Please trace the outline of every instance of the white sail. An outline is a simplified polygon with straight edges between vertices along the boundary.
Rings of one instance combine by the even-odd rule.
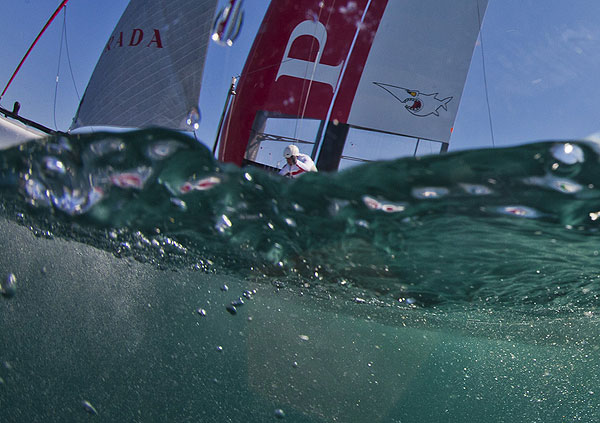
[[[217,0],[132,0],[125,11],[107,43],[93,73],[70,129],[86,126],[96,126],[141,127],[158,126],[179,130],[193,130],[198,120],[198,100],[208,42]]]
[[[474,46],[487,5],[487,0],[471,0],[451,1],[423,0],[416,2],[408,0],[389,1],[372,44],[370,53],[363,69],[347,122],[353,126],[448,143],[470,64]]]

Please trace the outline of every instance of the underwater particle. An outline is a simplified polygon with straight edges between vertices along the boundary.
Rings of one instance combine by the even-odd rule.
[[[232,315],[236,315],[237,313],[237,309],[234,305],[230,304],[231,305],[226,306],[226,310]]]
[[[244,305],[244,302],[242,298],[238,298],[238,299],[233,301],[231,304],[231,305],[235,307],[239,307]]]
[[[293,369],[294,368],[297,368],[298,366],[298,364],[295,360],[292,364]]]
[[[220,289],[222,289],[220,290],[224,292],[228,291],[229,288],[228,287],[225,283]]]
[[[1,376],[0,378],[0,385],[3,385],[5,382],[3,378]]]
[[[276,418],[282,419],[285,418],[285,414],[283,410],[281,409],[276,409],[274,412]]]
[[[205,309],[199,308],[198,310],[197,308],[197,312],[200,316],[204,317],[207,314]]]
[[[253,293],[251,291],[247,290],[243,292],[243,296],[247,299],[252,299],[252,297]]]
[[[309,340],[309,336],[307,335],[299,335],[299,338],[304,341],[308,341]]]
[[[218,347],[217,345],[217,351],[219,352],[223,352],[223,347],[219,345]]]
[[[0,287],[0,291],[2,295],[6,298],[13,298],[16,293],[16,276],[12,273],[10,273],[6,278],[3,285]]]
[[[366,302],[366,300],[362,298],[358,297],[356,297],[352,300],[356,303],[359,304],[365,304]]]
[[[98,413],[94,406],[89,402],[89,401],[86,400],[82,401],[82,406],[86,412],[93,415],[97,415]]]

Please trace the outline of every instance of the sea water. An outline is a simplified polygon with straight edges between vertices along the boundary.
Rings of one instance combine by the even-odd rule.
[[[473,151],[368,164],[337,173],[308,174],[297,180],[216,162],[201,144],[177,133],[156,129],[123,134],[105,133],[52,138],[0,152],[0,245],[0,422],[77,421],[267,422],[281,420],[293,422],[600,422],[599,280],[600,151],[594,143],[555,141],[504,149]]]

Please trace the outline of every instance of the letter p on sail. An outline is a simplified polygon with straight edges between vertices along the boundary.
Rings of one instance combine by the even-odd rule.
[[[335,66],[319,63],[327,40],[327,31],[324,25],[318,21],[306,20],[296,26],[292,32],[287,44],[276,78],[276,82],[282,76],[287,76],[314,81],[327,84],[331,86],[333,91],[336,89],[342,69],[344,61]],[[317,40],[319,47],[318,53],[314,62],[290,57],[289,54],[294,41],[302,36],[311,36]]]

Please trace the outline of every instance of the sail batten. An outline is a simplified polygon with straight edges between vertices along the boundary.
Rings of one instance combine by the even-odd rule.
[[[217,0],[132,0],[125,11],[110,37],[93,73],[70,129],[86,126],[111,126],[139,128],[153,126],[160,126],[177,130],[193,131],[195,122],[189,118],[197,109],[204,64]]]

